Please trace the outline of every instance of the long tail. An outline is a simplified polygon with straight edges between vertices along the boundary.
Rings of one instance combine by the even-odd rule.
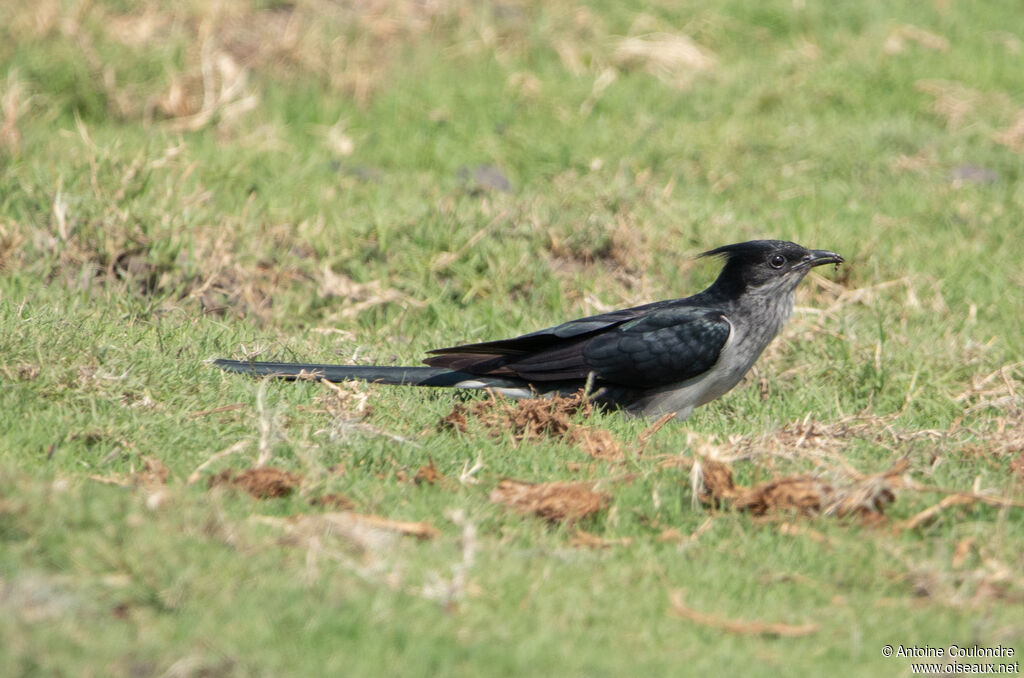
[[[212,364],[226,371],[254,376],[270,376],[292,380],[303,377],[334,382],[357,380],[383,384],[467,388],[508,387],[521,388],[526,384],[522,380],[497,377],[483,377],[439,367],[411,366],[368,366],[270,362],[258,362],[218,359]]]

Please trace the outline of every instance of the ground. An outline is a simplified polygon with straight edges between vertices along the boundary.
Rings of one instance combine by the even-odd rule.
[[[1024,248],[1024,18],[1015,2],[814,2],[625,3],[265,0],[184,3],[42,0],[0,5],[0,674],[13,676],[604,675],[910,675],[912,659],[883,648],[1013,647],[1018,656],[956,662],[1018,662],[1024,597]],[[795,316],[743,385],[682,423],[629,419],[578,400],[515,403],[439,390],[251,381],[210,367],[216,357],[415,365],[429,348],[512,336],[593,312],[698,292],[718,271],[699,251],[760,236],[841,252],[848,264],[812,273],[800,289]]]

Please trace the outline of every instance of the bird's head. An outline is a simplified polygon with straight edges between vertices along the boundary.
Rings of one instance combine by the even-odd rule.
[[[792,292],[807,273],[815,266],[833,263],[837,265],[845,260],[835,252],[824,250],[810,250],[792,242],[773,240],[755,240],[720,247],[706,252],[700,256],[720,256],[725,258],[725,265],[715,284],[721,291],[736,294],[747,292],[754,293],[783,293]]]

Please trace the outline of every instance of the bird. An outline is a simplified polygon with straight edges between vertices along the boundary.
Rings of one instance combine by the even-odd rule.
[[[844,263],[844,257],[830,250],[809,249],[785,240],[753,240],[718,247],[702,253],[701,257],[720,257],[724,264],[712,285],[692,296],[655,302],[581,318],[512,338],[459,345],[429,351],[424,366],[377,366],[271,362],[218,359],[213,365],[229,372],[289,379],[313,378],[335,382],[357,380],[382,384],[487,389],[514,398],[576,393],[583,387],[594,403],[648,418],[672,414],[676,420],[685,420],[695,408],[720,398],[736,386],[780,331],[792,312],[796,287],[814,266]]]

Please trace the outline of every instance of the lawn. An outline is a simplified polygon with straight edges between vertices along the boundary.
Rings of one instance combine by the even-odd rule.
[[[220,1],[17,0],[0,4],[0,676],[911,675],[913,662],[898,649],[966,647],[1014,649],[1013,658],[953,657],[956,662],[1019,662],[1024,625],[1024,105],[1024,16],[1016,2],[699,2]],[[564,402],[517,405],[478,394],[357,384],[263,382],[221,373],[209,364],[215,357],[416,365],[428,349],[525,333],[585,314],[698,292],[716,276],[718,263],[695,255],[719,245],[763,236],[841,252],[847,264],[813,272],[801,286],[793,319],[740,387],[681,422],[653,422]]]

